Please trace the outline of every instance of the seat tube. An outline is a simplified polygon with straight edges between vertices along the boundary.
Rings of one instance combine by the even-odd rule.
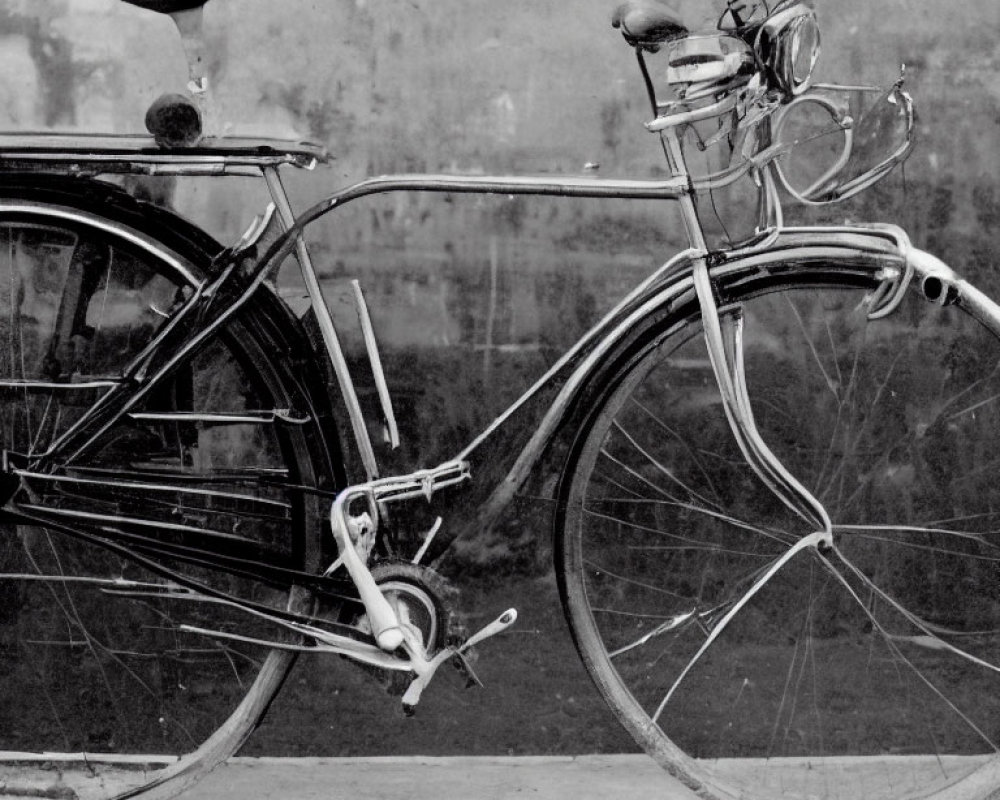
[[[361,407],[329,308],[325,300],[303,236],[300,232],[296,237],[295,250],[300,269],[329,359],[341,390],[361,459],[369,480],[377,478],[379,473],[377,461]],[[283,229],[287,230],[295,224],[295,217],[276,167],[264,167],[262,172]]]

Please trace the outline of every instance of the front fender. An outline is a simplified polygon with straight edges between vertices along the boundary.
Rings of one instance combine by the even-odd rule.
[[[477,515],[476,524],[480,530],[493,524],[531,473],[559,432],[578,424],[602,392],[602,388],[637,349],[661,339],[677,321],[691,317],[698,310],[692,275],[693,268],[703,257],[708,261],[711,275],[720,295],[721,305],[754,281],[764,292],[769,284],[785,280],[788,274],[836,265],[840,274],[870,282],[874,292],[888,280],[906,275],[908,253],[915,252],[901,229],[890,226],[832,228],[789,228],[773,234],[754,246],[704,256],[693,250],[680,252],[587,333],[567,357],[580,359],[503,480],[498,484]],[[916,266],[917,273],[931,274],[930,267]]]

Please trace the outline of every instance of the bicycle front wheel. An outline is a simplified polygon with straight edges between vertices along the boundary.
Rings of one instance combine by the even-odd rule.
[[[64,797],[173,796],[236,750],[255,727],[294,660],[289,652],[232,640],[227,634],[282,641],[281,628],[253,618],[220,597],[253,603],[263,611],[309,611],[310,597],[292,585],[255,580],[239,567],[261,563],[293,570],[314,569],[318,549],[307,540],[319,530],[319,499],[307,490],[318,481],[310,449],[320,437],[282,353],[264,345],[255,305],[134,407],[97,431],[85,447],[57,449],[60,442],[101,398],[121,385],[124,367],[145,349],[200,280],[210,254],[179,239],[175,250],[151,238],[165,230],[137,228],[72,207],[5,200],[0,208],[0,430],[4,451],[4,518],[0,540],[0,794]],[[217,594],[210,598],[176,582],[178,573]],[[108,200],[109,215],[129,199],[116,195]],[[225,555],[231,568],[220,566],[215,555]]]
[[[863,299],[875,284],[873,274],[810,264],[720,284],[728,315],[742,315],[746,374],[753,412],[765,443],[827,509],[835,527],[833,549],[806,548],[764,579],[795,543],[812,531],[771,493],[748,466],[730,432],[712,374],[694,303],[619,357],[575,443],[561,485],[556,535],[561,594],[577,645],[591,676],[624,725],[651,755],[705,798],[896,800],[903,798],[985,798],[1000,785],[1000,404],[1000,345],[984,324],[990,311],[939,308],[912,294],[888,320],[867,321]]]

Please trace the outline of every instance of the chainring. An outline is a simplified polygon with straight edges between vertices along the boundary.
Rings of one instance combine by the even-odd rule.
[[[429,567],[400,561],[388,561],[377,564],[370,569],[372,575],[402,623],[417,633],[425,648],[428,657],[432,657],[443,648],[456,645],[464,641],[468,630],[457,612],[459,592],[452,583]],[[379,680],[390,694],[401,695],[409,684],[410,674],[364,665],[359,665]],[[363,612],[354,616],[350,624],[365,632],[371,632],[367,617]]]

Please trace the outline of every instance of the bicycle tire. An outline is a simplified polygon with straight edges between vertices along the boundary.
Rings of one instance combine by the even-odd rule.
[[[185,631],[181,626],[286,639],[277,626],[251,622],[243,612],[178,596],[156,567],[173,565],[170,549],[140,549],[145,566],[127,554],[66,533],[65,525],[111,537],[151,531],[182,550],[207,533],[240,556],[263,553],[290,569],[313,570],[320,564],[321,499],[296,487],[334,486],[323,426],[302,385],[302,376],[318,375],[305,352],[297,351],[275,297],[264,290],[219,336],[144,401],[85,451],[7,489],[10,504],[51,522],[48,528],[5,522],[0,539],[0,670],[5,686],[0,706],[0,780],[7,793],[97,797],[170,797],[182,791],[239,748],[258,724],[294,661],[293,653]],[[189,288],[202,280],[220,246],[181,219],[96,182],[42,181],[0,189],[0,280],[7,289],[1,315],[0,373],[6,378],[85,384],[89,375],[111,376],[148,342]],[[5,387],[0,419],[5,452],[43,452],[102,390],[30,390]],[[313,601],[306,590],[269,585],[193,561],[182,570],[207,586],[280,610],[307,612]],[[187,423],[176,413],[245,413],[243,421]],[[294,423],[258,421],[252,412],[293,409]]]
[[[865,800],[989,797],[1000,785],[1000,585],[995,578],[1000,539],[996,522],[997,470],[992,453],[1000,426],[1000,347],[994,334],[1000,313],[980,303],[972,310],[932,305],[912,290],[892,317],[869,322],[863,300],[878,285],[874,267],[803,263],[715,278],[726,315],[743,315],[744,355],[751,404],[764,441],[831,513],[835,538],[832,551],[802,550],[734,611],[760,576],[808,530],[752,473],[729,431],[700,330],[700,314],[690,293],[646,333],[614,355],[583,405],[587,409],[562,474],[555,523],[556,567],[561,599],[578,651],[595,685],[632,737],[674,776],[702,798]]]

